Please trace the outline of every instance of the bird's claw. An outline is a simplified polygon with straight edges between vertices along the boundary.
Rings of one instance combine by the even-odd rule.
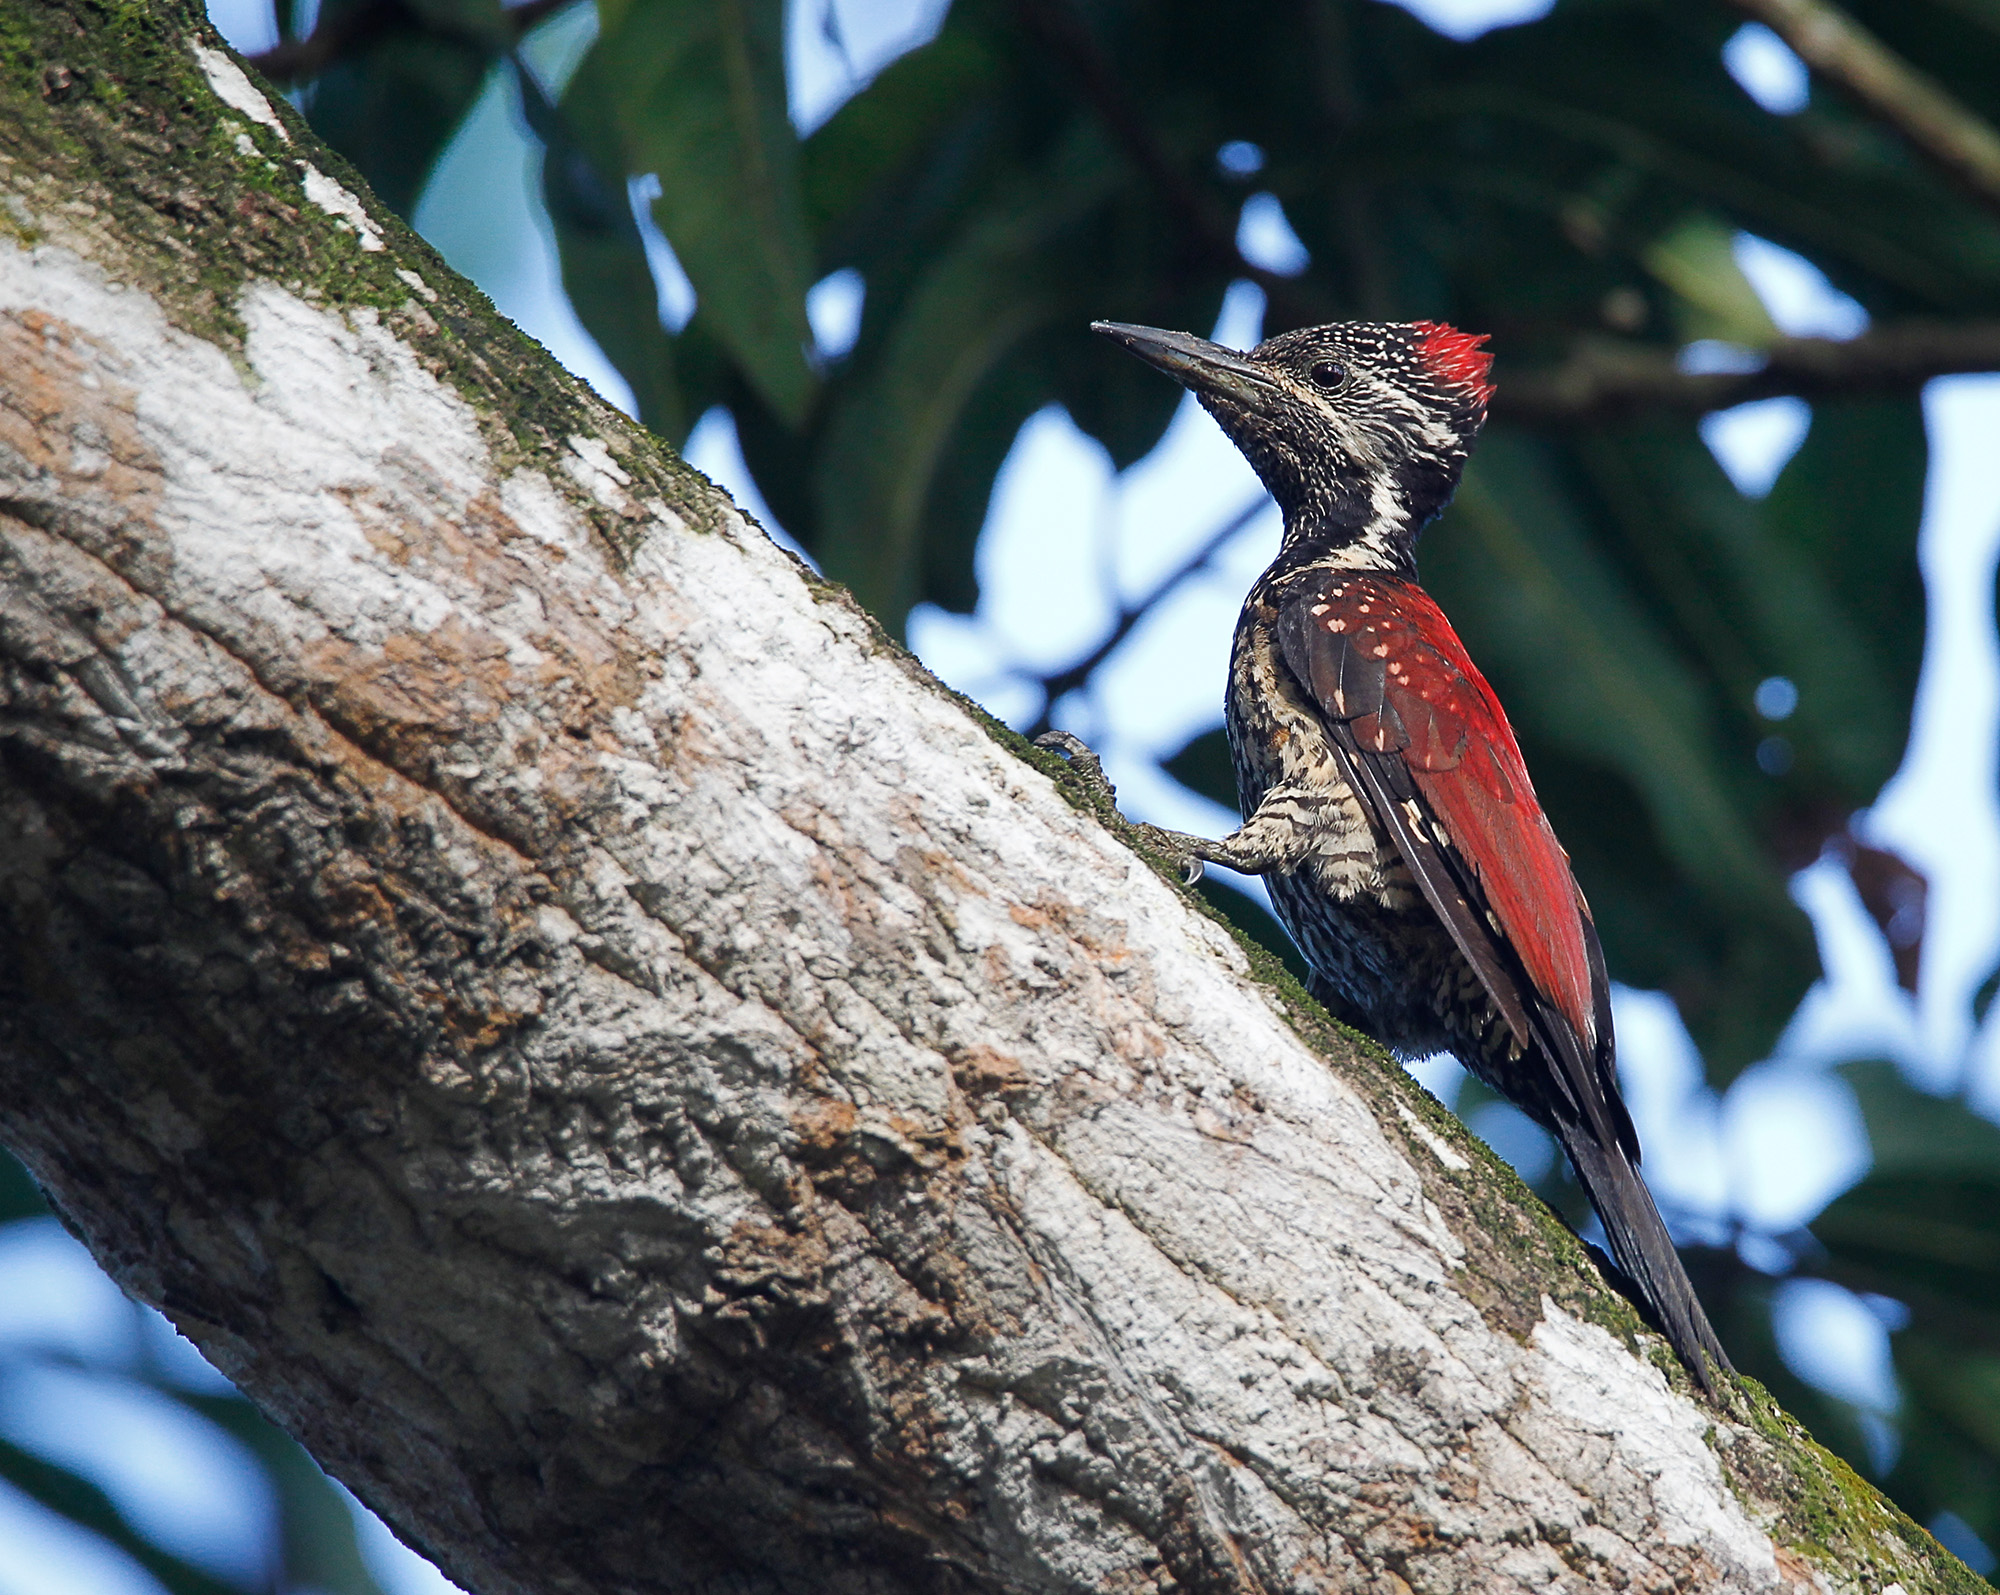
[[[1202,880],[1205,870],[1204,860],[1192,850],[1191,843],[1194,839],[1182,834],[1150,825],[1141,825],[1138,829],[1149,844],[1174,861],[1180,867],[1182,883],[1192,887]]]
[[[1066,731],[1051,730],[1035,738],[1036,746],[1062,755],[1085,783],[1098,791],[1115,807],[1115,788],[1105,774],[1099,757],[1081,739]]]
[[[1085,783],[1100,793],[1115,810],[1115,789],[1105,774],[1098,756],[1080,739],[1068,732],[1053,729],[1035,738],[1035,746],[1061,754]],[[1150,845],[1174,860],[1180,867],[1183,884],[1193,886],[1204,877],[1204,861],[1190,849],[1191,838],[1149,824],[1135,827]]]

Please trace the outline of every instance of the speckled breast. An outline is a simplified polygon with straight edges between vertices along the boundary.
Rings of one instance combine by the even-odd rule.
[[[1377,828],[1352,789],[1319,715],[1282,660],[1276,638],[1277,607],[1271,590],[1262,583],[1248,596],[1234,638],[1226,721],[1242,813],[1250,817],[1279,788],[1299,829],[1300,865],[1264,876],[1274,911],[1319,978],[1314,991],[1337,1016],[1405,1053],[1457,1050],[1465,1039],[1447,1033],[1438,1015],[1484,1002],[1475,974],[1417,888],[1393,841]]]

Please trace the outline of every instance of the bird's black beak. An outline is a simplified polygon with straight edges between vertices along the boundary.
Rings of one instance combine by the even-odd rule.
[[[1191,334],[1128,324],[1100,321],[1092,323],[1092,330],[1118,342],[1136,356],[1168,374],[1198,396],[1220,397],[1244,408],[1258,409],[1279,390],[1271,374],[1239,353]]]

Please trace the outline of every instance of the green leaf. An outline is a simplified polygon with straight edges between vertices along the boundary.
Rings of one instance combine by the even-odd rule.
[[[1047,402],[1048,380],[1037,364],[1017,349],[976,386],[957,419],[950,446],[940,457],[926,493],[923,530],[917,554],[917,597],[960,613],[969,613],[977,607],[979,595],[975,564],[978,540],[986,522],[994,480],[1027,420]]]
[[[1858,1288],[1891,1295],[1910,1303],[1921,1325],[1945,1330],[1962,1342],[1983,1344],[2000,1356],[2000,1128],[1958,1101],[1929,1095],[1908,1085],[1890,1063],[1865,1062],[1843,1065],[1840,1072],[1853,1088],[1869,1133],[1875,1164],[1867,1176],[1827,1206],[1810,1227],[1827,1252],[1826,1273]]]
[[[907,178],[953,126],[1006,88],[1003,63],[990,40],[954,15],[934,40],[889,64],[863,92],[848,100],[805,141],[801,158],[801,185],[812,236],[833,243],[833,251],[820,264],[847,263],[854,250],[869,248],[869,238],[843,239],[843,233],[874,218],[867,214],[885,186]],[[897,229],[875,229],[877,242],[891,241]]]
[[[1877,685],[1870,700],[1824,704],[1808,701],[1808,684],[1800,681],[1800,714],[1842,719],[1856,715],[1852,748],[1827,770],[1841,781],[1843,799],[1856,807],[1870,803],[1901,761],[1924,650],[1926,597],[1915,551],[1923,510],[1928,452],[1921,402],[1913,395],[1904,398],[1827,402],[1816,406],[1807,438],[1780,475],[1761,510],[1762,535],[1791,559],[1808,565],[1829,592],[1842,618],[1838,644],[1851,654],[1854,667]]]
[[[1838,1071],[1853,1090],[1870,1138],[1876,1174],[1948,1174],[2000,1178],[2000,1126],[1954,1099],[1923,1092],[1910,1085],[1893,1064],[1870,1060],[1841,1065]]]
[[[1860,1288],[1922,1304],[1932,1313],[1946,1306],[1966,1309],[1949,1314],[1960,1333],[1975,1332],[2000,1353],[2000,1222],[2000,1172],[1986,1179],[1870,1176],[1830,1204],[1810,1227],[1829,1253],[1829,1275]]]
[[[1930,1519],[1942,1510],[1952,1510],[1989,1544],[2000,1540],[2000,1394],[2000,1356],[1979,1353],[1937,1337],[1904,1330],[1893,1341],[1896,1370],[1904,1397],[1898,1417],[1903,1451],[1885,1483],[1897,1500],[1921,1519]]]
[[[317,133],[355,165],[381,199],[405,219],[410,218],[433,166],[484,88],[490,68],[512,41],[497,0],[427,0],[399,14],[402,19],[312,80],[305,102],[307,117]],[[365,0],[333,0],[326,12],[367,5]]]
[[[710,329],[772,409],[794,427],[803,421],[817,386],[805,354],[810,337],[803,304],[813,265],[800,191],[797,142],[786,108],[783,0],[604,0],[599,9],[604,30],[587,63],[592,85],[602,85],[621,134],[626,172],[657,175],[662,189],[653,211],[695,289]]]
[[[45,1198],[33,1178],[19,1161],[4,1149],[0,1149],[0,1224],[23,1219],[48,1216],[49,1209]]]
[[[41,1505],[98,1536],[133,1559],[172,1595],[242,1595],[236,1586],[156,1546],[133,1526],[107,1493],[86,1478],[0,1438],[0,1478]]]
[[[1699,208],[1809,254],[1874,311],[1925,304],[1962,309],[1990,295],[2000,277],[2000,237],[1991,221],[1889,135],[1829,96],[1795,117],[1773,117],[1757,108],[1723,71],[1719,47],[1729,24],[1713,9],[1608,5],[1564,7],[1536,27],[1498,31],[1464,53],[1418,101],[1425,116],[1485,124],[1477,160],[1440,130],[1406,124],[1372,130],[1383,140],[1356,169],[1422,176],[1551,206],[1580,254],[1643,248]]]
[[[805,143],[804,168],[810,211],[821,234],[820,268],[854,267],[868,284],[858,348],[833,375],[826,427],[814,435],[822,481],[853,463],[854,412],[896,404],[889,387],[919,338],[932,343],[920,358],[968,379],[944,389],[956,413],[922,417],[920,430],[876,469],[883,478],[903,474],[922,499],[917,546],[894,552],[906,521],[894,516],[877,562],[896,569],[896,589],[868,577],[892,625],[916,597],[967,611],[978,598],[972,555],[997,471],[1026,418],[1056,402],[1123,467],[1153,448],[1172,417],[1180,392],[1134,362],[1111,360],[1085,330],[1090,320],[1108,315],[1175,325],[1209,326],[1226,285],[1226,273],[1212,264],[1192,273],[1178,254],[1173,219],[1103,138],[1100,120],[1045,92],[1048,63],[1006,8],[960,4],[934,40],[893,64]],[[849,572],[838,488],[824,493],[803,519],[814,554]],[[952,315],[941,314],[941,264],[984,249],[996,291],[967,294]],[[1041,210],[1040,237],[996,250],[979,228],[1025,206]],[[758,477],[794,474],[758,421],[737,414]],[[1056,291],[1018,322],[1009,315],[1040,284]],[[933,463],[923,452],[934,421],[945,433]],[[1087,194],[1073,192],[1080,165],[1089,164]],[[824,522],[836,541],[831,554],[819,545]]]
[[[1826,808],[1830,800],[1850,811],[1870,803],[1902,757],[1915,685],[1879,656],[1873,603],[1839,575],[1838,531],[1820,531],[1818,547],[1770,534],[1691,428],[1682,423],[1655,423],[1591,437],[1579,448],[1594,487],[1603,496],[1625,560],[1713,682],[1726,735],[1733,732],[1737,767],[1749,778],[1754,745],[1773,728],[1750,715],[1754,689],[1765,676],[1787,676],[1799,690],[1798,708],[1781,728],[1795,750],[1795,764],[1779,789],[1759,780],[1758,803],[1785,796],[1800,812]],[[1898,503],[1899,473],[1866,500],[1881,517],[1868,529],[1878,544],[1865,563],[1894,592],[1903,591],[1900,576],[1915,581],[1916,498]],[[1905,635],[1921,612],[1920,601],[1900,616]],[[1851,611],[1843,596],[1869,607]]]
[[[1234,811],[1238,809],[1238,796],[1233,763],[1225,731],[1219,726],[1191,738],[1179,751],[1161,761],[1162,768],[1172,777],[1195,792]]]
[[[248,1449],[262,1466],[277,1496],[287,1587],[323,1591],[328,1595],[384,1595],[362,1556],[352,1512],[339,1490],[298,1443],[269,1421],[244,1396],[191,1392],[163,1382],[157,1387],[181,1404],[220,1427]]]
[[[642,422],[678,446],[693,422],[677,379],[673,342],[659,318],[654,278],[617,163],[617,131],[610,121],[609,103],[588,56],[573,76],[560,108],[551,105],[531,72],[516,68],[525,118],[543,145],[542,190],[557,242],[565,292],[587,331],[631,387]]]
[[[899,625],[918,593],[926,509],[944,456],[981,387],[1018,345],[1072,307],[1074,288],[1061,273],[1057,241],[1107,195],[1122,171],[1100,139],[1087,132],[1069,141],[1042,171],[1023,175],[1012,192],[933,256],[886,329],[865,368],[857,369],[831,398],[819,476],[820,530],[815,550],[827,575],[847,584],[865,605],[891,625]]]
[[[1639,257],[1655,277],[1678,296],[1681,304],[1680,335],[1687,339],[1718,339],[1749,347],[1764,347],[1781,336],[1761,298],[1736,262],[1733,251],[1735,231],[1709,215],[1694,215],[1646,247]]]

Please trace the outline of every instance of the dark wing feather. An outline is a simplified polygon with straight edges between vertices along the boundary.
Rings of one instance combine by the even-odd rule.
[[[1407,768],[1398,758],[1366,757],[1353,730],[1355,718],[1406,731],[1381,692],[1387,669],[1378,661],[1359,661],[1356,649],[1318,645],[1300,620],[1305,606],[1295,605],[1280,613],[1281,652],[1328,716],[1330,737],[1343,756],[1350,781],[1379,823],[1391,834],[1429,904],[1449,929],[1524,1048],[1533,1042],[1533,1028],[1520,1000],[1519,983],[1497,955],[1496,939],[1467,892],[1462,871],[1454,869]]]
[[[1637,1153],[1635,1140],[1612,1075],[1608,985],[1595,935],[1563,851],[1538,806],[1515,740],[1496,699],[1437,606],[1415,584],[1338,571],[1288,597],[1279,613],[1278,638],[1287,665],[1319,707],[1356,788],[1398,847],[1422,890],[1524,1048],[1536,1047],[1551,1059],[1576,1119]]]
[[[1387,578],[1333,573],[1282,604],[1277,632],[1285,663],[1315,702],[1352,786],[1397,846],[1432,906],[1527,1052],[1547,1062],[1515,1082],[1529,1093],[1521,1105],[1544,1110],[1601,1217],[1614,1257],[1700,1383],[1713,1395],[1719,1387],[1713,1371],[1730,1367],[1639,1172],[1637,1135],[1616,1088],[1608,977],[1590,912],[1533,793],[1515,739],[1496,700],[1445,619],[1419,587]]]
[[[1596,1048],[1593,1060],[1595,1076],[1611,1109],[1612,1125],[1622,1149],[1635,1167],[1642,1161],[1638,1134],[1617,1086],[1615,1047],[1608,974],[1601,945],[1588,904],[1579,887],[1576,898],[1584,932],[1594,1000]]]

